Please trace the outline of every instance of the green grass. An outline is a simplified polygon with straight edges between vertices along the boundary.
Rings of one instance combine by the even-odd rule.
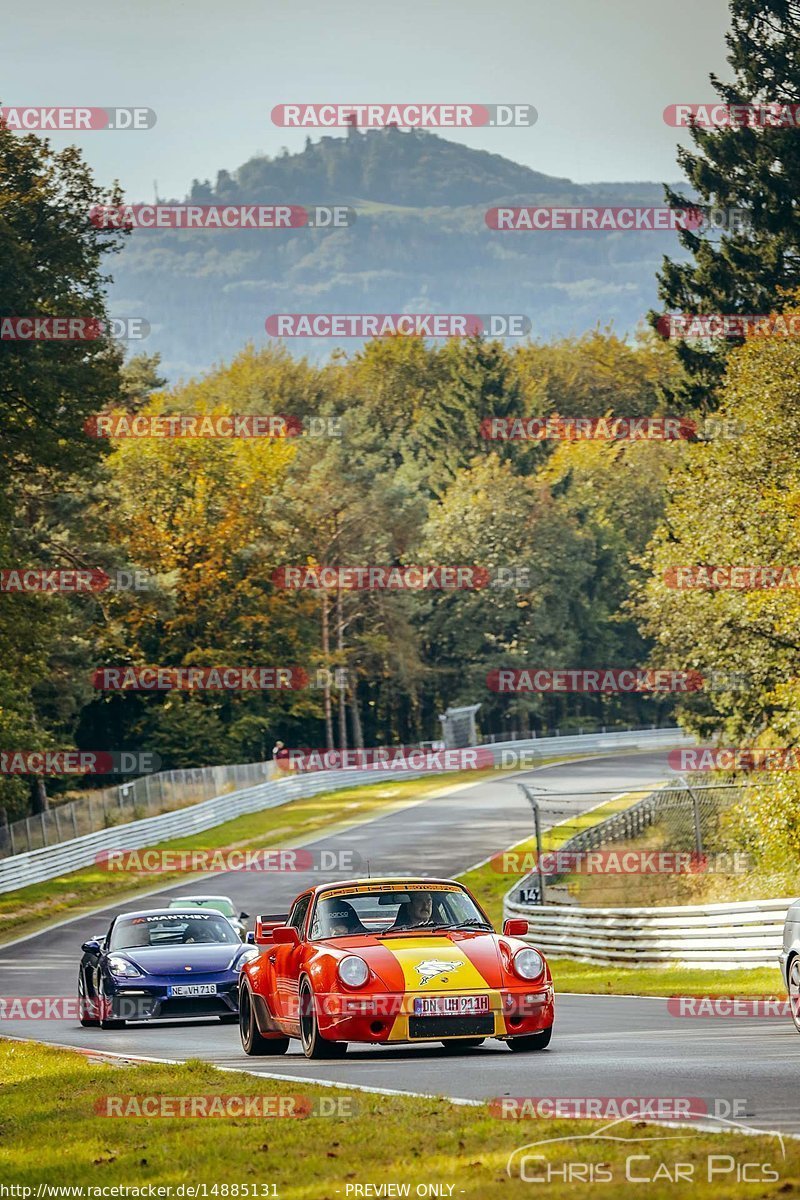
[[[95,1187],[206,1184],[210,1196],[215,1185],[274,1185],[281,1200],[347,1200],[347,1185],[409,1184],[412,1197],[418,1184],[452,1185],[452,1197],[488,1198],[535,1195],[531,1184],[505,1174],[509,1154],[533,1141],[591,1133],[606,1122],[546,1119],[500,1120],[485,1106],[455,1106],[445,1100],[348,1092],[221,1071],[195,1060],[182,1065],[128,1065],[34,1043],[0,1040],[0,1180],[7,1185],[36,1189],[38,1185]],[[673,1175],[675,1162],[691,1164],[696,1177],[694,1183],[655,1183],[645,1188],[648,1198],[725,1196],[727,1200],[796,1194],[800,1186],[800,1143],[786,1141],[786,1161],[775,1137],[668,1129],[633,1121],[613,1128],[614,1135],[637,1138],[666,1136],[677,1140],[627,1143],[577,1141],[536,1148],[556,1167],[568,1160],[612,1171],[615,1182],[603,1184],[598,1194],[613,1200],[632,1195],[625,1177],[625,1156],[650,1154],[649,1163],[636,1162],[637,1172],[654,1175],[660,1163]],[[181,1118],[102,1117],[94,1107],[108,1096],[193,1096],[303,1096],[312,1104],[336,1099],[345,1107],[340,1115],[287,1119],[265,1117]],[[779,1176],[775,1183],[707,1182],[708,1154],[729,1154],[738,1162],[769,1163]],[[546,1186],[548,1200],[589,1194],[589,1188],[557,1181]]]
[[[703,995],[742,996],[749,995],[786,996],[786,991],[779,968],[763,968],[720,970],[708,970],[670,966],[648,967],[605,966],[571,960],[548,958],[557,991],[599,994],[633,994],[653,996],[688,995]]]

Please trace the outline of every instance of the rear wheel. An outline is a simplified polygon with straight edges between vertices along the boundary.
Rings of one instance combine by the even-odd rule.
[[[327,1059],[343,1057],[347,1051],[347,1043],[330,1041],[322,1037],[320,1033],[316,1013],[313,993],[307,980],[303,980],[299,991],[300,1012],[300,1026],[301,1042],[305,1056],[311,1059]]]
[[[793,1023],[800,1033],[800,956],[795,956],[790,964],[788,976],[790,1006]]]
[[[246,1054],[250,1056],[281,1055],[287,1052],[290,1038],[281,1037],[267,1038],[262,1035],[258,1028],[250,992],[248,986],[242,986],[240,990],[239,1005],[239,1022],[242,1045]]]
[[[443,1047],[448,1051],[453,1053],[457,1053],[461,1050],[468,1050],[479,1047],[484,1043],[485,1038],[461,1038],[457,1039],[449,1039],[442,1042]]]
[[[537,1051],[546,1049],[550,1042],[552,1034],[552,1025],[536,1034],[512,1038],[508,1040],[507,1044],[510,1050],[517,1052]]]

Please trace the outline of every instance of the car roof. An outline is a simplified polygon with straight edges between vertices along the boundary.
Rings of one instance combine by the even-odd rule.
[[[172,904],[192,900],[225,900],[232,903],[231,897],[225,895],[206,893],[189,894],[181,897],[175,897],[170,903]]]
[[[158,908],[139,910],[118,914],[117,919],[132,917],[151,916],[162,915],[172,917],[179,915],[179,909],[163,907],[165,908]],[[192,905],[187,903],[185,907],[187,911],[192,911]]]
[[[433,887],[444,884],[467,890],[459,881],[453,879],[409,876],[375,876],[375,877],[340,880],[317,885],[311,890],[317,895],[328,890],[344,887],[363,886],[372,886],[389,884],[404,885],[413,884]]]

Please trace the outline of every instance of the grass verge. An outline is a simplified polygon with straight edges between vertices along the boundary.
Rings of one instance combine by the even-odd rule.
[[[88,1188],[206,1185],[206,1197],[278,1196],[283,1200],[346,1200],[347,1196],[417,1194],[418,1185],[440,1185],[439,1196],[498,1197],[531,1195],[531,1183],[505,1173],[511,1152],[543,1139],[570,1138],[528,1151],[545,1157],[527,1164],[528,1174],[556,1173],[546,1187],[549,1200],[588,1194],[588,1188],[563,1180],[564,1164],[572,1162],[585,1173],[602,1171],[602,1195],[613,1200],[631,1195],[625,1160],[635,1155],[630,1172],[651,1180],[646,1193],[653,1200],[687,1195],[686,1171],[691,1172],[688,1192],[702,1200],[724,1194],[727,1200],[797,1194],[800,1189],[800,1142],[785,1141],[785,1157],[775,1136],[668,1129],[638,1121],[615,1126],[611,1132],[632,1142],[585,1140],[606,1122],[547,1119],[499,1120],[487,1106],[456,1106],[445,1100],[353,1093],[221,1071],[196,1059],[182,1065],[129,1065],[30,1042],[0,1041],[0,1176],[5,1184],[32,1190],[6,1193],[27,1200],[44,1184],[43,1196],[69,1195],[69,1186]],[[178,1097],[277,1097],[303,1095],[311,1105],[339,1103],[337,1115],[287,1119],[265,1117],[171,1118],[100,1116],[96,1109],[110,1097],[167,1097],[174,1108]],[[746,1161],[764,1176],[764,1163],[775,1178],[758,1184],[736,1182],[737,1168]],[[409,1191],[354,1191],[366,1184],[408,1186]],[[730,1155],[726,1173],[712,1155]],[[677,1164],[684,1164],[684,1182],[673,1182]],[[719,1172],[709,1181],[710,1166]]]

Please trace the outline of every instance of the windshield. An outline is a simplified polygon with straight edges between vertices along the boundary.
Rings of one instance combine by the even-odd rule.
[[[236,910],[231,900],[224,898],[201,898],[185,897],[170,901],[170,908],[209,908],[219,912],[228,917],[236,916]]]
[[[186,912],[185,913],[149,915],[120,918],[114,925],[109,945],[109,950],[115,950],[139,947],[153,947],[207,943],[239,944],[240,939],[230,924],[223,916],[214,913]]]
[[[430,931],[434,929],[451,929],[460,927],[491,928],[468,894],[457,887],[429,887],[415,884],[366,888],[344,888],[322,894],[317,902],[310,932],[312,939],[398,932]]]

